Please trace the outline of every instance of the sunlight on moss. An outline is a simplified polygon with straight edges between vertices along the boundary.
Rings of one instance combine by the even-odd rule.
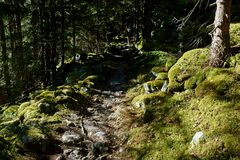
[[[152,97],[141,102],[146,102],[145,108],[150,108],[152,120],[148,121],[144,121],[143,125],[133,129],[130,135],[129,151],[133,159],[173,159],[171,160],[180,159],[218,159],[222,160],[229,159],[239,159],[240,139],[240,117],[239,113],[240,97],[239,68],[234,66],[236,68],[219,68],[203,67],[207,60],[208,49],[197,49],[184,54],[170,70],[168,74],[170,83],[170,91],[175,91],[174,93],[166,96],[166,98],[157,100],[160,103],[149,103],[155,99]],[[195,133],[201,131],[203,134],[203,139],[196,145],[191,145],[192,139]],[[133,98],[132,105],[135,105],[145,96],[141,95]],[[192,67],[192,61],[197,64]]]
[[[184,88],[184,82],[189,79],[189,78],[194,76],[203,70],[204,65],[207,61],[208,60],[209,50],[207,49],[195,49],[185,53],[168,72],[169,84],[168,86],[170,91],[182,91]],[[194,65],[191,64],[194,62]],[[192,88],[190,87],[185,87],[188,88]],[[190,85],[193,86],[193,84]]]
[[[230,24],[230,32],[229,30],[230,34],[230,42],[231,46],[238,47],[240,46],[240,23],[234,23]]]

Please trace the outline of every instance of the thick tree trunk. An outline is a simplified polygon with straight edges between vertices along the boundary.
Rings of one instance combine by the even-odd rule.
[[[211,47],[210,63],[209,61],[210,66],[219,67],[220,67],[223,65],[224,61],[227,57],[229,53],[230,45],[230,40],[229,31],[231,12],[231,0],[218,0],[216,1],[217,7],[215,15],[214,28]]]

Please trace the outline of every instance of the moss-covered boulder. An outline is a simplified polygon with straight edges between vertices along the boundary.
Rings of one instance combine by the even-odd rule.
[[[20,106],[18,110],[18,116],[21,122],[28,123],[30,123],[33,119],[38,118],[42,117],[41,116],[41,112],[40,114],[39,108],[37,108],[37,106],[33,103],[24,103],[21,105]]]
[[[209,57],[209,50],[205,48],[202,49],[195,49],[187,52],[183,54],[183,55],[173,66],[169,71],[168,74],[169,82],[169,86],[168,84],[169,91],[182,91],[184,88],[184,83],[189,79],[192,77],[197,77],[191,80],[191,85],[192,86],[194,86],[195,82],[196,84],[198,80],[202,78],[203,70],[203,69],[207,62]],[[199,75],[200,77],[198,78],[197,76]],[[186,83],[190,83],[190,82],[188,82]]]
[[[79,83],[82,87],[86,87],[91,88],[97,85],[99,77],[96,75],[92,75],[87,77],[82,81],[78,81],[78,85]]]
[[[222,84],[223,78],[219,77],[216,77],[215,82],[218,78],[220,83],[216,83],[214,88],[212,86],[211,91],[199,96],[195,96],[194,90],[188,90],[180,92],[176,92],[171,96],[169,96],[156,105],[146,105],[146,110],[148,115],[154,119],[146,125],[139,126],[136,128],[132,129],[128,143],[130,152],[133,159],[195,159],[218,159],[222,160],[229,159],[240,159],[239,151],[240,143],[240,131],[239,96],[239,91],[240,85],[236,80],[230,85],[222,90]],[[226,69],[217,69],[219,71],[214,71],[215,69],[210,69],[206,79],[207,80],[211,77],[213,78],[216,72],[221,76],[226,73]],[[204,134],[203,138],[196,144],[192,145],[194,134],[200,131]],[[225,93],[219,97],[218,91],[218,87],[220,87],[221,94]],[[150,99],[145,102],[151,101]],[[234,79],[230,79],[231,82]]]
[[[33,99],[37,100],[46,99],[46,100],[54,102],[55,95],[55,91],[42,90],[44,91],[40,91],[42,92]]]
[[[145,93],[151,93],[156,91],[160,91],[164,83],[164,81],[162,80],[152,80],[154,81],[149,81],[143,84],[143,87],[145,91]]]
[[[14,119],[17,115],[17,113],[19,106],[17,105],[10,105],[12,106],[7,106],[3,109],[3,113],[1,115],[1,121],[6,121]]]
[[[58,86],[57,88],[57,92],[56,90],[58,96],[60,94],[70,95],[70,96],[75,94],[75,91],[73,87],[69,85],[65,85],[61,86]]]
[[[139,95],[133,99],[132,104],[143,115],[142,119],[146,121],[151,119],[151,123],[139,126],[131,130],[128,143],[129,147],[129,151],[133,159],[212,159],[218,159],[222,160],[229,159],[240,159],[239,149],[240,151],[240,116],[239,112],[240,108],[240,78],[239,55],[237,54],[230,58],[229,68],[215,68],[206,66],[208,61],[209,53],[208,49],[195,49],[184,54],[168,72],[169,84],[169,90],[173,92],[164,97],[159,96],[158,98],[150,97],[156,93]],[[193,144],[195,133],[203,133],[201,140]]]
[[[170,56],[167,60],[165,64],[165,71],[169,71],[172,66],[176,63],[177,59],[176,57],[172,56]]]
[[[156,80],[167,80],[168,78],[168,73],[162,72],[161,72],[157,75]]]
[[[44,129],[41,129],[33,126],[31,127],[27,127],[23,128],[24,132],[24,133],[21,138],[21,139],[23,143],[25,148],[30,150],[34,150],[40,152],[40,154],[46,145],[48,139],[46,133],[44,133]],[[32,148],[33,147],[35,148]]]
[[[159,73],[164,72],[166,72],[166,70],[164,66],[160,67],[153,67],[151,70],[152,75],[156,77],[157,77]]]
[[[162,102],[164,98],[166,95],[165,93],[161,92],[157,92],[153,93],[140,95],[136,97],[132,100],[132,105],[138,109],[143,110],[141,111],[145,112],[147,104],[148,105],[154,105]]]
[[[201,97],[207,94],[213,94],[221,96],[225,96],[226,93],[233,84],[238,81],[238,76],[234,69],[231,68],[229,69],[210,68],[206,74],[206,79],[197,86],[195,91],[196,95],[196,96]]]
[[[53,102],[49,101],[45,99],[43,99],[39,101],[35,103],[35,104],[38,109],[40,113],[49,114],[47,115],[52,115],[58,111],[59,111],[59,108],[57,108],[58,106]]]
[[[61,104],[68,108],[72,110],[84,111],[86,110],[86,106],[90,105],[90,102],[86,96],[86,94],[82,94],[81,90],[78,89],[78,88],[71,86],[67,85],[65,86],[59,86],[57,92],[56,90],[57,95],[54,100],[55,102],[55,104]]]
[[[153,106],[156,106],[158,104],[164,103],[163,102],[166,96],[166,94],[162,92],[154,92],[156,93],[146,94],[140,95],[136,97],[132,100],[132,104],[134,107],[136,112],[139,113],[139,116],[143,117],[144,122],[148,122],[153,119],[154,115],[153,113],[154,113],[156,108]]]
[[[79,101],[76,99],[72,97],[64,95],[61,95],[56,97],[56,102],[57,104],[61,104],[70,109],[73,110],[83,111],[86,104],[86,99],[87,98],[83,97],[81,102],[81,100]],[[81,104],[82,101],[83,104]]]

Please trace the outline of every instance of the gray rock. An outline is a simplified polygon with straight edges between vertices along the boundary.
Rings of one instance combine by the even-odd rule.
[[[159,76],[157,75],[159,74],[153,71],[151,71],[152,75],[155,77]]]
[[[143,84],[143,85],[145,93],[147,93],[147,94],[152,92],[152,91],[148,84],[147,83]]]
[[[202,131],[198,131],[200,132],[196,132],[192,139],[191,143],[192,147],[198,144],[200,140],[204,137],[204,135]]]
[[[78,149],[74,149],[69,155],[68,153],[68,157],[67,155],[68,159],[73,160],[80,160],[82,158],[82,154],[80,150],[81,149],[76,148]]]
[[[162,92],[166,92],[168,88],[168,84],[167,80],[165,80],[163,85],[161,89]]]
[[[100,132],[97,132],[94,134],[102,140],[104,140],[106,133],[104,132],[98,131]]]
[[[104,142],[95,142],[93,145],[93,153],[95,154],[106,153],[108,150],[107,144]]]
[[[100,137],[105,135],[105,132],[98,131],[100,132],[95,133],[95,135]]]
[[[76,114],[71,114],[70,116],[71,120],[76,121],[80,119],[80,117]]]
[[[75,127],[76,126],[72,121],[66,120],[65,119],[67,126],[71,127]]]
[[[63,152],[65,156],[67,156],[74,150],[70,149],[65,149],[67,150],[63,150],[65,151]]]
[[[79,134],[72,132],[69,131],[65,132],[62,136],[62,142],[65,143],[70,143],[74,144],[80,141],[81,140],[81,136]]]
[[[64,157],[62,155],[58,155],[56,159],[57,160],[64,160]]]

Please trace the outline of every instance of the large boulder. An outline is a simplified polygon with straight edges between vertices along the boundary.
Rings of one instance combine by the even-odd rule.
[[[183,54],[183,55],[171,68],[168,73],[169,83],[168,87],[170,92],[171,91],[181,91],[185,89],[189,89],[194,87],[204,79],[203,69],[207,64],[209,56],[209,51],[206,47],[202,49],[195,49],[187,52]]]

